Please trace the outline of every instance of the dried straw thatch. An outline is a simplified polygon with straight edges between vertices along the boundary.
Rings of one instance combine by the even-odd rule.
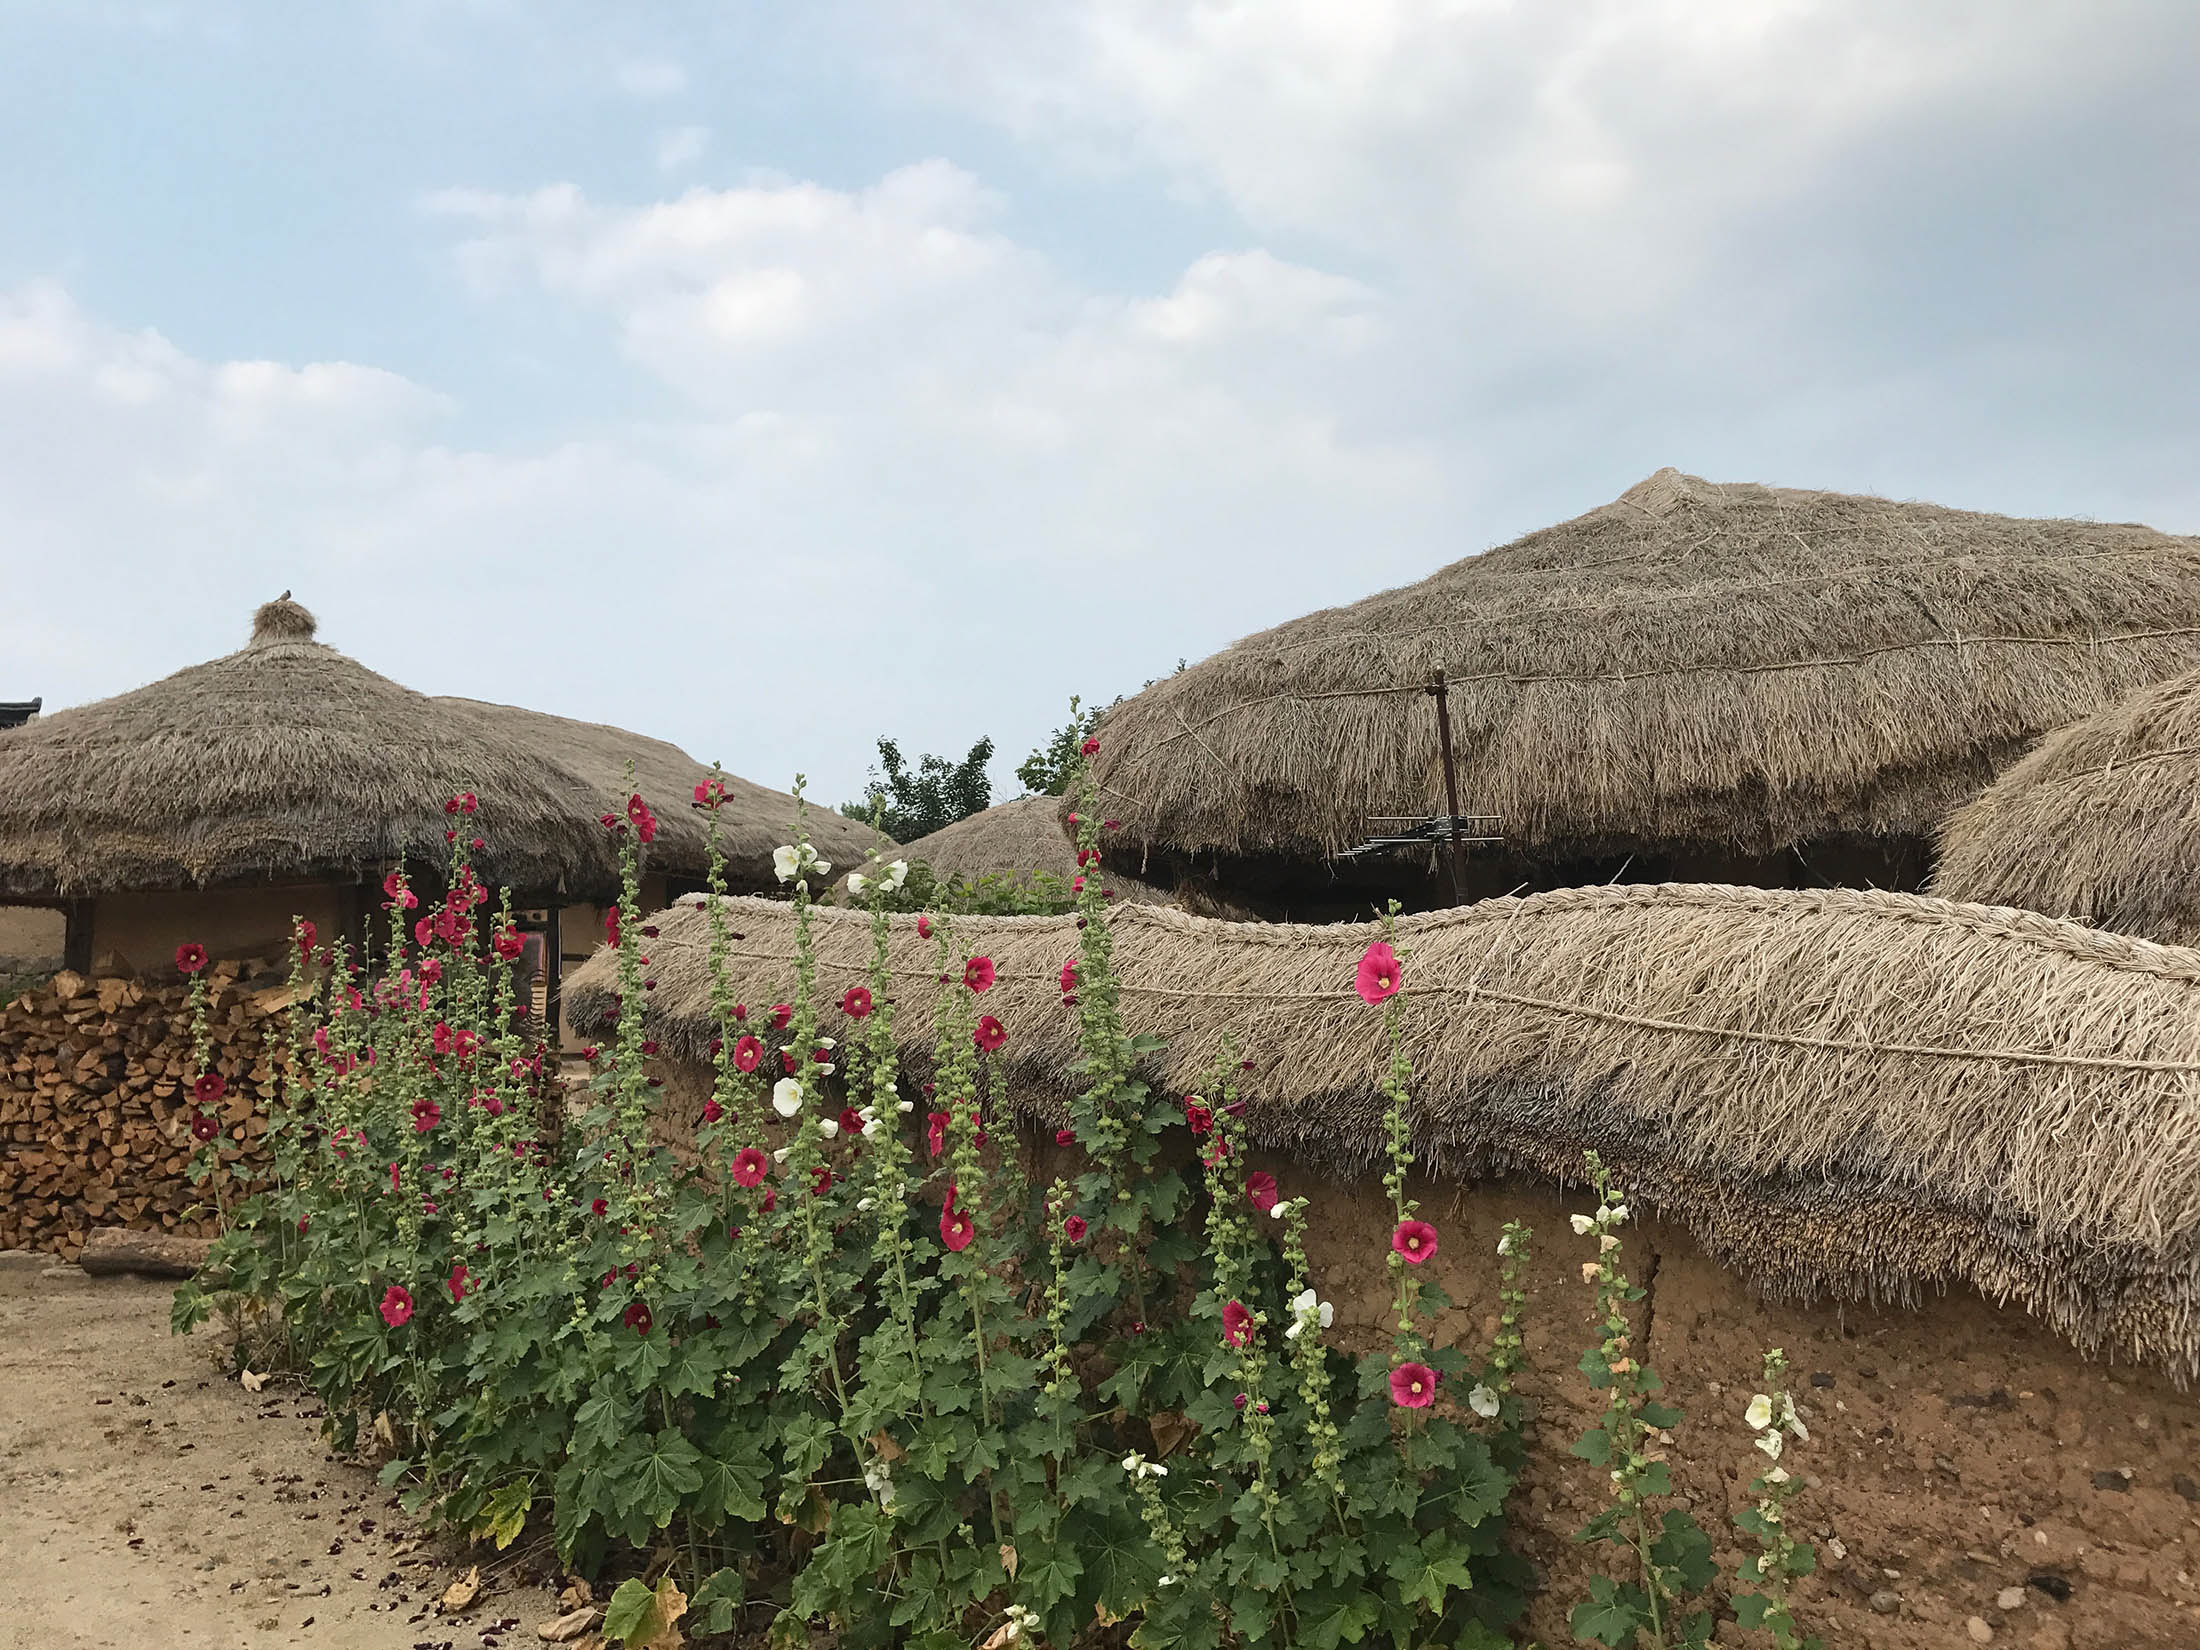
[[[1434,706],[1422,688],[1439,669],[1448,677],[1463,811],[1498,815],[1507,853],[1546,861],[1660,851],[1685,843],[1761,855],[1811,840],[1923,836],[2042,733],[2200,662],[2200,542],[2136,526],[2013,519],[1867,497],[1707,482],[1666,469],[1588,514],[1447,567],[1422,582],[1277,626],[1156,684],[1108,713],[1099,773],[1124,828],[1105,851],[1128,869],[1200,858],[1309,861],[1366,840],[1370,816],[1445,810]]]
[[[314,617],[288,598],[261,606],[244,649],[110,699],[54,713],[0,734],[0,893],[30,899],[274,880],[348,879],[401,859],[440,865],[446,853],[444,799],[464,789],[479,795],[483,876],[525,892],[601,898],[619,885],[615,851],[598,817],[625,797],[618,771],[629,743],[654,789],[644,788],[666,823],[652,867],[690,875],[701,867],[700,837],[687,818],[697,766],[680,758],[676,790],[672,747],[605,729],[464,701],[430,699],[388,680],[314,638]],[[769,881],[769,836],[793,816],[793,798],[729,781],[738,799],[725,813],[741,850],[735,871],[754,887]],[[867,828],[850,826],[851,841],[873,839]]]
[[[1029,888],[1035,872],[1047,873],[1067,889],[1078,873],[1075,844],[1064,826],[1061,798],[1035,795],[1001,803],[900,847],[895,856],[929,866],[941,880],[957,877],[972,883],[985,876],[996,876]],[[1173,903],[1169,892],[1128,875],[1112,874],[1105,880],[1120,901],[1143,904]]]
[[[1583,1147],[1601,1150],[1642,1199],[1692,1228],[1712,1251],[1767,1292],[1910,1301],[1953,1282],[2026,1305],[2088,1350],[2145,1358],[2188,1377],[2200,1368],[2200,955],[2031,915],[1901,894],[1668,885],[1568,890],[1404,919],[1417,1153],[1438,1174],[1527,1173],[1578,1180]],[[1232,924],[1132,906],[1111,918],[1131,1028],[1169,1039],[1150,1075],[1179,1093],[1199,1085],[1226,1036],[1253,1058],[1244,1082],[1254,1140],[1320,1166],[1363,1167],[1381,1154],[1381,1020],[1349,988],[1372,927]],[[1071,918],[963,918],[958,943],[993,956],[1000,975],[985,1004],[1010,1027],[1005,1074],[1017,1104],[1044,1122],[1077,1084],[1075,1016],[1060,1003],[1057,972],[1077,940]],[[656,920],[652,1032],[680,1059],[700,1058],[711,1035],[703,909],[688,901]],[[733,901],[735,991],[751,1004],[783,999],[792,988],[792,913],[783,904]],[[928,1051],[936,962],[909,919],[894,919],[894,966],[906,982],[896,1026],[914,1066]],[[830,1002],[865,969],[870,939],[860,914],[823,910],[816,915],[821,994]],[[600,955],[567,984],[576,1026],[603,1028],[616,973]]]
[[[2052,734],[1972,803],[1952,816],[1942,832],[1936,888],[1948,897],[2021,907],[2172,944],[2200,945],[2200,671],[2147,688],[2105,711]]]

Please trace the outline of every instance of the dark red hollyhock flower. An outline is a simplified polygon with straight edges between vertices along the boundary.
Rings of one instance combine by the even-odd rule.
[[[959,1252],[967,1248],[975,1236],[975,1223],[969,1212],[955,1208],[953,1202],[953,1188],[951,1188],[949,1201],[942,1209],[939,1229],[942,1242],[949,1250]]]
[[[442,1119],[440,1107],[434,1100],[424,1097],[412,1103],[411,1114],[416,1133],[429,1133],[437,1127]]]
[[[459,798],[461,814],[472,815],[478,810],[478,799],[475,793],[468,791],[461,794]]]
[[[1238,1301],[1233,1299],[1223,1308],[1223,1323],[1226,1342],[1234,1348],[1242,1348],[1250,1344],[1253,1336],[1253,1320],[1251,1312]]]
[[[787,1049],[783,1049],[780,1056],[784,1075],[790,1076],[794,1075],[798,1068],[798,1063],[792,1051]]]
[[[481,1039],[479,1034],[469,1029],[459,1029],[452,1034],[452,1053],[461,1060],[470,1060],[480,1047]]]
[[[467,934],[467,920],[460,909],[455,905],[438,914],[434,923],[434,934],[448,945],[457,946]]]
[[[776,1206],[776,1189],[767,1189],[759,1207],[761,1212],[767,1215],[773,1212]]]
[[[736,1003],[733,1008],[732,1015],[736,1022],[745,1022],[748,1010],[745,1004]]]
[[[601,1051],[599,1047],[592,1045],[581,1050],[581,1056],[585,1061],[593,1063],[599,1058]]]
[[[1265,1214],[1273,1209],[1278,1199],[1278,1186],[1273,1176],[1265,1171],[1257,1171],[1247,1176],[1246,1187],[1248,1199],[1257,1210]]]
[[[524,952],[524,940],[516,930],[508,927],[497,931],[493,941],[493,947],[497,956],[507,961],[516,961]]]
[[[844,1107],[836,1119],[843,1134],[856,1135],[860,1134],[864,1126],[863,1119],[853,1107]]]
[[[591,1213],[598,1218],[605,1216],[607,1212],[607,1200],[601,1197],[596,1197],[591,1204]]]
[[[1087,1233],[1087,1223],[1082,1216],[1071,1215],[1064,1220],[1064,1237],[1071,1243],[1081,1242]]]
[[[1074,827],[1080,823],[1080,815],[1075,812],[1071,812],[1066,816],[1068,824]]]
[[[299,950],[304,953],[311,953],[315,948],[317,940],[317,928],[311,920],[299,919],[295,929],[295,941]]]
[[[401,1185],[401,1171],[399,1163],[391,1162],[389,1166],[391,1189],[393,1193],[397,1192]]]
[[[1059,1147],[1072,1147],[1078,1142],[1074,1129],[1064,1128],[1056,1131],[1055,1142]]]
[[[928,915],[920,915],[917,922],[917,931],[920,938],[930,938],[932,933],[932,925]]]
[[[446,801],[445,808],[447,815],[455,816],[459,810],[459,799],[454,796]]]
[[[1077,981],[1078,959],[1072,958],[1063,964],[1060,974],[1060,989],[1066,994],[1076,990]]]
[[[452,1030],[446,1022],[438,1021],[432,1029],[431,1042],[434,1052],[447,1055],[452,1049]]]
[[[992,1015],[981,1016],[973,1034],[973,1041],[981,1052],[993,1053],[1005,1045],[1007,1034],[1000,1021]]]
[[[951,1115],[941,1110],[928,1113],[927,1130],[927,1145],[929,1157],[936,1159],[944,1149],[947,1129]]]
[[[414,1302],[408,1291],[401,1286],[391,1284],[386,1291],[379,1309],[382,1317],[390,1328],[402,1327],[413,1316]]]
[[[768,1170],[768,1160],[764,1152],[752,1146],[743,1149],[734,1156],[730,1172],[736,1183],[748,1188],[753,1188],[762,1182]]]
[[[471,1281],[466,1266],[462,1263],[455,1263],[446,1285],[455,1304],[462,1302],[467,1292]]]
[[[640,796],[636,794],[630,797],[626,810],[629,821],[634,825],[639,840],[644,844],[652,843],[657,831],[657,822]]]
[[[641,1046],[641,1051],[644,1056],[653,1056],[659,1053],[661,1045],[654,1039],[645,1039]],[[715,1054],[715,1043],[712,1050]]]
[[[982,993],[991,987],[995,979],[995,967],[990,957],[976,956],[968,960],[964,973],[964,985],[974,993]]]
[[[774,1005],[771,1012],[774,1029],[785,1030],[791,1021],[793,1010],[790,1004],[780,1003]]]
[[[1110,831],[1120,830],[1121,826],[1121,821],[1113,819],[1105,819],[1103,822],[1103,829]]]
[[[620,927],[621,917],[619,905],[614,904],[605,910],[604,924],[607,943],[615,948],[621,944],[621,934]]]
[[[705,1125],[716,1124],[724,1114],[723,1109],[714,1096],[706,1101],[702,1110],[702,1120]]]
[[[627,1307],[623,1315],[623,1324],[633,1330],[641,1337],[646,1337],[650,1333],[653,1323],[651,1311],[645,1303],[635,1302]]]
[[[832,1059],[831,1051],[823,1048],[815,1048],[812,1053],[812,1062],[818,1064],[830,1064]]]
[[[712,1038],[707,1049],[708,1057],[714,1060],[719,1056],[724,1046],[722,1038]]]
[[[638,931],[646,938],[654,938],[659,935],[660,929],[653,925],[645,925]]]
[[[1080,746],[1080,753],[1088,758],[1097,754],[1100,748],[1099,741],[1094,737],[1087,737]]]
[[[1411,1219],[1399,1223],[1394,1232],[1391,1247],[1410,1264],[1420,1265],[1438,1252],[1438,1235],[1435,1228],[1425,1221]]]
[[[1213,1124],[1213,1115],[1210,1109],[1189,1096],[1184,1103],[1184,1113],[1187,1123],[1195,1137],[1203,1137],[1211,1131]]]
[[[478,836],[473,838],[470,845],[472,849],[478,852],[485,847],[485,840]]]
[[[179,971],[186,975],[194,975],[202,971],[208,964],[208,954],[203,946],[195,942],[189,942],[179,946],[175,954],[175,962]]]
[[[431,957],[420,960],[416,974],[423,984],[432,985],[440,981],[443,974],[443,963],[438,959]]]
[[[753,1073],[760,1063],[764,1053],[763,1045],[755,1036],[745,1034],[736,1043],[733,1055],[733,1063],[738,1070],[744,1073]]]
[[[859,985],[851,987],[844,995],[841,1005],[843,1013],[853,1019],[863,1019],[871,1013],[873,1005],[872,995],[867,988]]]
[[[813,1197],[822,1196],[835,1182],[836,1177],[827,1166],[820,1164],[812,1168],[810,1192]]]
[[[226,1091],[225,1080],[217,1073],[210,1072],[202,1075],[193,1083],[193,1099],[202,1106],[213,1105],[222,1099]]]
[[[193,1116],[190,1126],[190,1131],[196,1140],[203,1144],[213,1141],[220,1134],[220,1125],[217,1119],[205,1113],[199,1113]]]

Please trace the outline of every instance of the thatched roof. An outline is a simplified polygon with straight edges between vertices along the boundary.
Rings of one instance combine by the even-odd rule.
[[[658,741],[501,707],[429,698],[390,681],[314,638],[314,617],[288,598],[261,606],[245,648],[118,697],[56,712],[0,734],[0,893],[33,898],[358,875],[399,860],[439,865],[447,852],[445,798],[468,789],[479,795],[483,877],[525,892],[600,898],[617,888],[616,855],[598,816],[624,801],[621,745],[633,746],[646,794],[667,827],[652,852],[652,868],[693,875],[701,868],[700,834],[689,819],[693,785],[705,771]],[[735,882],[766,886],[771,842],[784,840],[793,798],[729,780],[738,800],[724,814],[741,848]],[[866,827],[820,821],[820,835],[854,844],[875,839]]]
[[[1403,919],[1417,1152],[1440,1175],[1518,1171],[1577,1180],[1584,1146],[1604,1152],[1643,1200],[1679,1220],[1761,1289],[1907,1301],[1953,1282],[2026,1305],[2088,1349],[2141,1357],[2188,1376],[2200,1368],[2200,955],[2026,914],[1890,893],[1664,885],[1567,890]],[[1373,927],[1222,923],[1163,908],[1127,907],[1111,916],[1131,1029],[1169,1039],[1148,1074],[1179,1093],[1198,1085],[1226,1034],[1250,1055],[1248,1127],[1257,1143],[1323,1166],[1367,1166],[1383,1153],[1380,1021],[1349,984]],[[1043,1122],[1078,1085],[1076,1026],[1055,977],[1077,939],[1072,918],[961,918],[956,933],[1000,969],[986,1005],[1011,1031],[1003,1057],[1011,1095]],[[703,908],[689,901],[656,919],[652,1032],[681,1058],[699,1058],[711,1035]],[[733,902],[735,993],[752,1004],[782,1000],[792,988],[792,911],[754,899]],[[910,919],[894,919],[894,959],[906,993],[895,1018],[906,1056],[920,1068],[930,1047],[935,960]],[[816,918],[824,1011],[866,969],[871,945],[861,914],[821,909]],[[603,1029],[616,976],[606,953],[568,980],[566,1000],[577,1027]]]
[[[970,883],[990,874],[1029,886],[1034,872],[1044,872],[1059,880],[1065,890],[1078,873],[1075,845],[1063,823],[1061,798],[1037,795],[1004,802],[902,846],[893,856],[928,865],[943,880],[958,876]],[[1125,874],[1111,874],[1104,880],[1120,901],[1145,904],[1172,902],[1169,892]]]
[[[1277,626],[1155,684],[1106,714],[1098,771],[1123,829],[1104,851],[1124,867],[1193,856],[1319,858],[1368,839],[1370,816],[1445,812],[1435,710],[1423,687],[1439,669],[1448,677],[1463,812],[1498,815],[1507,853],[1552,860],[1709,845],[1757,855],[1832,836],[1925,834],[2042,733],[2200,662],[2200,542],[2136,526],[2006,518],[1859,496],[1708,482],[1666,469],[1590,513],[1448,566],[1422,582]]]
[[[2104,711],[2050,735],[1975,801],[1951,817],[1942,833],[1935,887],[1950,897],[2021,907],[2167,943],[2200,946],[2200,671],[2146,688]]]

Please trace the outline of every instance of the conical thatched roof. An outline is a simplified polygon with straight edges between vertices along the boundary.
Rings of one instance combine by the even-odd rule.
[[[260,607],[246,647],[120,696],[51,714],[0,735],[0,893],[39,897],[357,875],[398,860],[440,865],[447,851],[445,798],[471,789],[482,805],[470,823],[488,843],[479,861],[484,878],[524,891],[599,898],[617,888],[616,852],[598,817],[624,802],[621,743],[633,745],[649,800],[665,822],[651,867],[691,875],[701,869],[700,834],[689,819],[693,785],[705,771],[660,742],[523,711],[426,697],[390,681],[314,638],[314,617],[288,598]],[[742,846],[734,880],[758,887],[769,881],[769,835],[793,819],[793,798],[729,780],[738,799],[725,816]]]
[[[1590,513],[1445,568],[1420,583],[1280,625],[1153,685],[1106,715],[1099,766],[1109,809],[1125,822],[1107,856],[1133,870],[1154,856],[1319,858],[1368,839],[1370,816],[1445,811],[1435,710],[1423,687],[1439,669],[1448,677],[1463,812],[1497,815],[1507,851],[1550,861],[1702,844],[1756,855],[1835,835],[1924,835],[2042,733],[2200,662],[2200,542],[2138,526],[2005,518],[1874,498],[1704,481],[1667,469]]]
[[[1975,801],[1952,816],[1942,833],[1936,887],[1950,897],[2020,907],[2169,943],[2200,946],[2200,671],[2144,689],[2100,713],[2053,733]]]
[[[1909,1300],[1955,1281],[2025,1304],[2087,1348],[2159,1361],[2185,1377],[2200,1368],[2200,955],[2030,915],[1898,894],[1664,885],[1567,890],[1403,919],[1416,1153],[1436,1173],[1515,1171],[1578,1180],[1583,1147],[1601,1150],[1633,1187],[1768,1292]],[[1383,1153],[1381,1019],[1352,993],[1354,965],[1375,927],[1221,923],[1158,907],[1127,907],[1111,917],[1130,1028],[1169,1039],[1148,1075],[1174,1093],[1199,1086],[1226,1034],[1250,1056],[1247,1123],[1256,1142],[1318,1166],[1367,1166]],[[1057,971],[1077,945],[1073,918],[960,918],[958,943],[993,956],[1000,974],[985,1003],[1011,1033],[1003,1059],[1012,1099],[1041,1122],[1081,1083],[1075,1015],[1061,1004]],[[680,1058],[700,1058],[711,1036],[705,911],[690,901],[655,919],[651,1033]],[[733,901],[733,990],[750,1004],[783,1000],[793,987],[793,913],[781,903]],[[913,1067],[928,1058],[937,962],[910,919],[893,919],[897,1035]],[[819,995],[828,1006],[867,970],[871,942],[861,913],[818,911]],[[605,953],[567,982],[575,1026],[603,1029],[617,977]]]
[[[1034,872],[1047,872],[1067,888],[1078,873],[1075,844],[1065,830],[1060,797],[1034,796],[1004,802],[902,846],[893,856],[928,865],[943,880],[958,876],[970,883],[991,874],[1029,885]],[[1105,882],[1121,901],[1144,904],[1172,902],[1168,892],[1126,874],[1109,874]]]

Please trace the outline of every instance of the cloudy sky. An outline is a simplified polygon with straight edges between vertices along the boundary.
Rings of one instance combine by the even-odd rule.
[[[631,725],[776,785],[803,768],[828,801],[857,791],[877,733],[941,751],[993,734],[1000,782],[1076,693],[1105,699],[1280,619],[1355,598],[1606,500],[1656,468],[2200,531],[2200,99],[2200,6],[2179,0],[812,0],[803,5],[369,0],[354,4],[0,0],[0,696],[79,703],[239,645],[253,604],[289,586],[322,616],[322,637],[406,684]]]

